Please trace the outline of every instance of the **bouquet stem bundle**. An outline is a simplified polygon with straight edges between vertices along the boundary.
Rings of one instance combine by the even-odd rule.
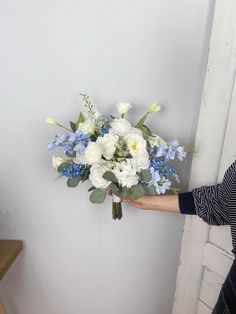
[[[122,211],[121,198],[117,196],[114,193],[112,196],[113,200],[112,205],[112,217],[114,220],[118,219],[119,221],[122,217]]]

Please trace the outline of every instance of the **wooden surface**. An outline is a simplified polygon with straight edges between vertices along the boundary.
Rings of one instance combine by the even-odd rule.
[[[0,240],[0,281],[6,273],[9,268],[20,252],[22,250],[23,246],[23,245],[22,241],[16,240]]]

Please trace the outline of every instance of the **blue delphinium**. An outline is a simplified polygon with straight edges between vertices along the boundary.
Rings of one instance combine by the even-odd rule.
[[[103,126],[102,124],[101,129],[102,134],[108,134],[109,132],[109,127],[106,127],[104,124]]]
[[[72,155],[75,152],[79,152],[79,154],[83,154],[90,141],[90,139],[89,135],[87,135],[78,130],[74,133],[72,132],[68,132],[60,136],[56,135],[54,139],[47,146],[50,151],[56,147],[63,147],[65,153],[68,153]]]
[[[156,157],[155,157],[151,159],[150,163],[150,167],[151,167],[155,170],[159,170],[157,171],[161,174],[159,175],[170,175],[176,172],[174,168],[168,168],[167,163],[164,161],[160,160]]]
[[[164,176],[161,176],[158,170],[155,170],[154,167],[150,167],[150,171],[152,176],[152,178],[148,185],[149,187],[154,186],[156,192],[159,194],[163,193],[164,194],[166,190],[170,189],[171,183],[172,185],[171,181]]]
[[[86,168],[84,164],[79,164],[73,163],[68,167],[67,167],[60,172],[60,175],[63,176],[70,178],[70,179],[77,176],[81,176],[83,177],[86,173]]]
[[[182,161],[185,156],[186,158],[187,153],[184,151],[184,147],[180,146],[178,140],[173,140],[166,144],[160,145],[157,147],[156,156],[159,157],[163,157],[165,161],[172,160],[176,159],[175,158],[175,154],[177,153],[177,155],[178,159]]]

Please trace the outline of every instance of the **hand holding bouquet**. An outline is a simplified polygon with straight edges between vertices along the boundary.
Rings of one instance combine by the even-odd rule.
[[[113,198],[112,215],[113,219],[122,219],[122,214],[121,199],[130,196],[136,200],[145,194],[160,194],[165,192],[171,188],[175,193],[178,188],[172,188],[171,176],[179,183],[179,179],[175,169],[168,166],[168,161],[177,158],[182,161],[187,153],[177,140],[166,142],[159,136],[152,133],[145,123],[146,119],[149,114],[159,111],[162,107],[158,104],[153,104],[134,127],[124,116],[131,107],[130,103],[122,102],[117,104],[118,117],[102,115],[95,111],[89,97],[85,94],[81,94],[85,105],[85,112],[80,112],[79,116],[76,122],[70,122],[70,130],[57,121],[51,118],[45,119],[48,123],[56,125],[66,129],[66,133],[57,136],[48,144],[48,148],[51,150],[57,147],[62,147],[67,158],[56,157],[52,156],[52,162],[53,166],[58,172],[60,177],[66,177],[68,187],[76,187],[79,182],[83,182],[89,179],[92,183],[90,198],[91,203],[101,203],[105,200],[108,190],[112,191]]]

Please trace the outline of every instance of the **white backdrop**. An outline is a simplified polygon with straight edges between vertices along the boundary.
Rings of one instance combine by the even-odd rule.
[[[0,115],[1,119],[0,208],[0,238],[21,238],[24,242],[24,251],[1,283],[1,294],[11,314],[170,314],[173,301],[184,217],[176,214],[138,210],[125,205],[123,221],[115,222],[111,220],[111,203],[109,199],[102,205],[96,206],[89,203],[87,190],[90,185],[86,183],[75,189],[66,188],[64,179],[54,182],[56,175],[50,164],[50,154],[45,145],[59,130],[43,123],[47,114],[65,123],[76,118],[82,104],[77,92],[85,92],[91,95],[99,110],[112,112],[114,104],[120,100],[128,101],[137,106],[128,116],[134,121],[154,101],[160,101],[164,109],[149,119],[150,123],[159,134],[168,140],[178,137],[182,144],[192,145],[194,138],[208,50],[213,4],[212,0],[139,0],[96,0],[48,0],[34,1],[0,0]],[[187,186],[191,157],[177,165],[184,190]]]

